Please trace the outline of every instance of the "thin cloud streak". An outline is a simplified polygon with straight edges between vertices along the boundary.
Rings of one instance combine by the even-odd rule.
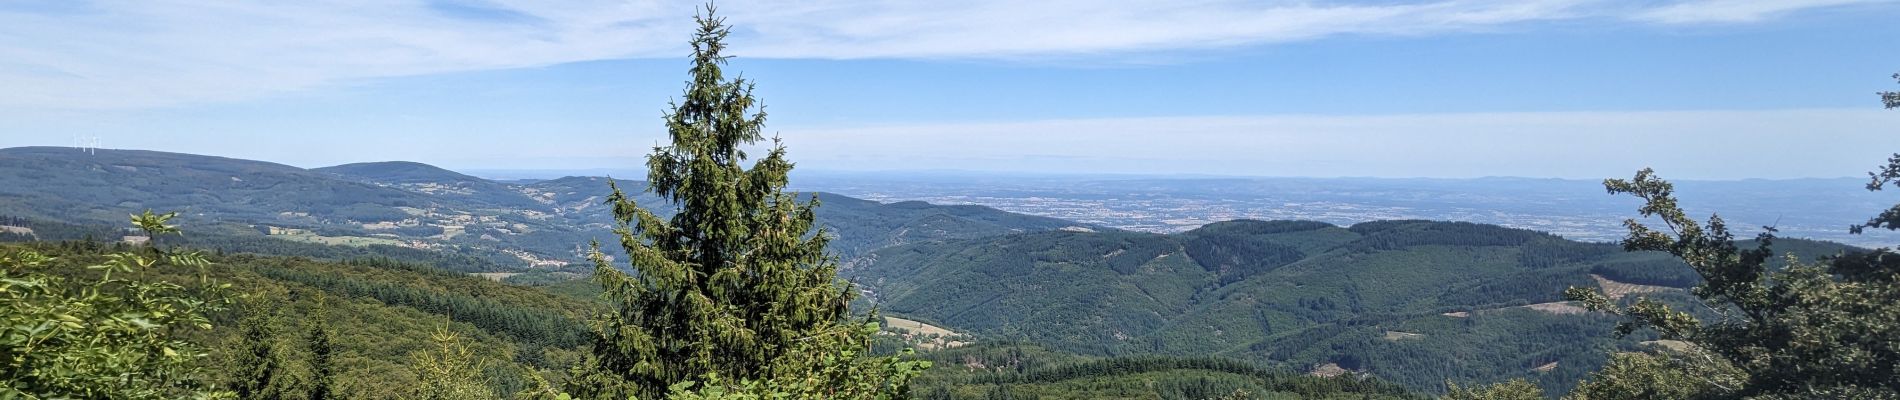
[[[1633,18],[1642,21],[1671,24],[1734,23],[1758,22],[1799,10],[1828,7],[1867,4],[1892,3],[1892,0],[1696,0],[1682,2],[1637,13]]]
[[[39,109],[143,108],[253,99],[329,85],[360,84],[372,79],[465,71],[532,67],[590,60],[681,56],[696,2],[647,0],[495,1],[352,0],[256,3],[155,0],[60,4],[54,9],[31,9],[29,5],[0,5],[0,77],[9,89],[0,93],[0,107]],[[1138,57],[1145,53],[1295,42],[1342,35],[1429,35],[1498,30],[1540,21],[1588,18],[1674,23],[1759,21],[1798,10],[1858,3],[1849,0],[1693,1],[1637,9],[1604,0],[1447,0],[1369,5],[1215,0],[1189,2],[1154,0],[1115,2],[1057,0],[1033,2],[984,0],[962,2],[836,0],[793,3],[739,0],[721,2],[722,12],[735,26],[735,52],[748,57],[845,59],[878,58],[1021,59],[1047,57]]]

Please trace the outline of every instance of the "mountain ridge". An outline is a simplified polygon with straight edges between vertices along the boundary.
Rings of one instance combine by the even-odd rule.
[[[180,222],[195,225],[198,231],[261,236],[329,244],[402,247],[476,254],[512,271],[585,269],[585,242],[612,237],[613,220],[603,202],[609,191],[605,177],[576,177],[521,183],[495,182],[415,162],[358,163],[310,169],[269,162],[190,154],[139,150],[105,150],[82,152],[67,148],[29,147],[0,149],[0,215],[66,223],[119,223],[125,215],[146,209],[181,212]],[[1058,219],[1015,214],[979,206],[891,205],[829,193],[811,193],[826,205],[818,208],[820,222],[835,235],[839,255],[847,260],[893,244],[1087,225]],[[618,181],[637,203],[670,216],[670,204],[645,192],[643,181]]]
[[[1668,301],[1688,301],[1686,289],[1697,282],[1685,263],[1658,253],[1627,253],[1614,244],[1576,242],[1542,232],[1474,223],[1408,220],[1366,222],[1343,227],[1322,222],[1237,220],[1215,223],[1182,233],[1044,231],[882,248],[840,274],[870,290],[882,311],[994,340],[1024,341],[1088,355],[1222,355],[1302,370],[1324,365],[1368,373],[1421,390],[1434,391],[1446,380],[1528,378],[1553,387],[1568,387],[1605,360],[1609,350],[1636,350],[1641,337],[1621,341],[1610,334],[1615,319],[1598,314],[1574,313],[1561,296],[1565,288],[1611,286]],[[1855,249],[1844,245],[1783,238],[1776,247],[1810,257]],[[1463,364],[1456,370],[1430,366],[1449,362]],[[1557,361],[1557,369],[1533,370]]]

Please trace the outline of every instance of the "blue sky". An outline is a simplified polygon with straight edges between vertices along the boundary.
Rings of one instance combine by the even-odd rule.
[[[1042,1],[894,2],[835,0],[807,2],[726,1],[720,10],[736,28],[732,69],[757,80],[772,123],[803,168],[826,170],[957,170],[1018,172],[1421,177],[1521,176],[1583,178],[1620,177],[1646,165],[1685,180],[1857,176],[1900,148],[1900,110],[1880,110],[1874,91],[1899,90],[1900,3],[1856,0],[1726,0],[1632,1],[1567,0],[1277,1]],[[460,169],[632,168],[663,135],[658,115],[683,84],[692,2],[642,1],[403,1],[260,4],[236,2],[17,1],[0,4],[1,147],[86,143],[257,159],[310,167],[357,161],[414,160]]]

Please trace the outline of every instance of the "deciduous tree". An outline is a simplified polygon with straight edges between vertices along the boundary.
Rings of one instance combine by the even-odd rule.
[[[205,274],[206,258],[196,252],[163,248],[153,240],[131,251],[108,254],[104,262],[84,267],[90,272],[54,269],[75,268],[31,250],[0,255],[0,313],[0,398],[74,398],[131,399],[227,398],[232,394],[213,389],[203,365],[207,352],[184,338],[187,331],[211,329],[209,314],[224,308],[231,301],[227,284],[211,281]],[[158,214],[148,211],[132,216],[133,223],[151,239],[179,231],[167,223],[176,213]],[[146,277],[154,269],[196,269],[199,277],[189,286]]]
[[[1625,334],[1647,327],[1665,339],[1685,341],[1716,356],[1698,358],[1662,353],[1669,363],[1700,364],[1677,369],[1739,370],[1739,383],[1715,374],[1698,374],[1702,391],[1687,397],[1805,397],[1847,393],[1900,393],[1900,325],[1900,255],[1885,249],[1841,255],[1817,261],[1787,258],[1786,268],[1770,269],[1775,229],[1765,226],[1753,249],[1740,249],[1723,219],[1712,215],[1706,224],[1693,220],[1680,208],[1672,185],[1645,168],[1631,180],[1606,179],[1605,186],[1611,194],[1630,194],[1646,201],[1638,212],[1663,224],[1660,230],[1634,219],[1625,221],[1630,233],[1623,243],[1628,251],[1663,251],[1681,258],[1705,280],[1693,290],[1714,319],[1710,322],[1647,297],[1626,305],[1618,304],[1594,289],[1572,288],[1566,294],[1592,309],[1629,317],[1617,330]],[[1652,374],[1601,373],[1592,378],[1598,386],[1644,387],[1653,385],[1605,380],[1658,378]]]

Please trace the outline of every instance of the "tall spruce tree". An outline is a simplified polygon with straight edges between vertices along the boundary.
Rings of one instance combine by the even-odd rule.
[[[335,350],[328,327],[325,296],[320,291],[316,297],[316,306],[306,333],[305,344],[310,356],[310,380],[307,400],[327,400],[333,398],[332,387],[334,383],[335,368],[333,359]]]
[[[230,389],[241,399],[279,399],[278,381],[281,377],[281,356],[276,349],[277,341],[274,311],[276,306],[266,304],[263,299],[247,305],[239,325],[241,343],[234,355],[235,373],[229,382]]]
[[[593,356],[584,374],[569,387],[582,398],[718,398],[717,393],[756,391],[824,398],[874,397],[903,390],[919,366],[884,358],[883,363],[859,364],[875,325],[849,321],[847,306],[855,292],[836,277],[837,261],[825,251],[830,235],[815,224],[816,196],[805,202],[785,190],[792,165],[776,137],[764,157],[750,162],[745,148],[762,142],[765,116],[748,79],[725,77],[725,39],[730,31],[709,5],[691,42],[693,56],[687,88],[665,116],[670,142],[648,155],[648,188],[676,210],[669,221],[636,203],[616,183],[608,200],[619,225],[616,231],[633,273],[622,272],[595,251],[595,278],[614,310],[596,322]],[[696,382],[710,392],[683,393]]]

